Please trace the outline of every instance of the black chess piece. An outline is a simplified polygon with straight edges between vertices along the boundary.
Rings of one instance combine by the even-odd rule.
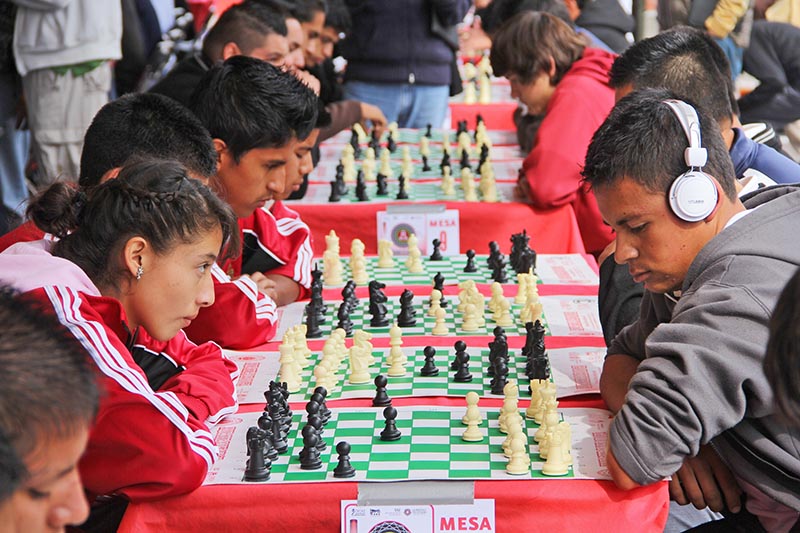
[[[388,196],[388,185],[387,178],[383,173],[378,173],[376,177],[377,183],[376,196]]]
[[[274,440],[273,431],[273,422],[268,413],[269,412],[264,412],[259,418],[257,422],[258,427],[265,433],[267,443],[265,446],[266,455],[272,462],[278,458],[278,452],[273,445]]]
[[[307,338],[317,338],[322,337],[323,333],[319,326],[319,313],[316,308],[320,305],[313,300],[306,306],[306,319],[305,323],[307,328],[306,335]]]
[[[473,378],[472,374],[469,371],[469,355],[465,352],[458,352],[456,358],[456,362],[458,363],[458,367],[456,373],[453,378],[455,382],[471,382]]]
[[[428,172],[432,170],[432,169],[429,164],[427,155],[423,155],[421,156],[423,165],[422,167],[422,171],[424,172]]]
[[[491,393],[500,395],[504,394],[504,388],[507,383],[507,377],[509,370],[506,362],[503,358],[498,358],[493,365],[493,372],[494,376],[490,383]]]
[[[309,416],[307,425],[313,428],[318,438],[317,449],[321,452],[327,448],[327,444],[323,437],[323,424],[321,416],[317,413]]]
[[[250,427],[247,433],[247,448],[249,457],[244,474],[244,481],[267,481],[270,477],[270,473],[271,461],[265,456],[265,446],[267,445],[266,436],[263,431],[256,427]]]
[[[399,440],[402,436],[401,432],[397,429],[395,420],[397,416],[397,411],[393,406],[389,406],[384,409],[383,413],[385,420],[385,428],[380,434],[380,440],[385,441],[392,441]]]
[[[493,269],[496,261],[501,254],[499,244],[495,241],[491,241],[489,244],[489,255],[487,259],[487,266],[491,269]]]
[[[347,309],[348,313],[352,313],[357,306],[358,300],[355,295],[356,285],[353,280],[348,280],[342,290],[341,295],[342,293],[343,302],[347,304]]]
[[[406,182],[406,178],[401,175],[398,179],[399,188],[396,197],[397,200],[405,200],[409,199],[409,197],[405,186]]]
[[[427,125],[426,123],[426,130],[424,136],[428,138],[432,138],[432,124],[428,123]]]
[[[459,340],[455,342],[454,347],[456,353],[456,357],[452,362],[450,366],[451,370],[457,370],[459,367],[459,360],[458,362],[459,354],[465,353],[467,345],[464,341]]]
[[[312,427],[310,431],[303,430],[303,441],[304,447],[300,453],[300,468],[304,470],[315,470],[322,467],[322,463],[320,459],[320,451],[316,448],[320,438],[316,435],[316,431]]]
[[[387,140],[387,148],[389,152],[393,153],[397,150],[397,146],[396,142],[393,137],[393,135],[390,131]]]
[[[372,401],[373,407],[387,406],[391,405],[391,399],[386,392],[386,388],[388,381],[386,377],[380,374],[373,380],[376,387],[376,394]]]
[[[326,400],[328,392],[323,386],[319,386],[314,389],[311,399],[315,399],[320,404],[320,415],[322,416],[324,424],[327,424],[330,419],[332,414],[328,407],[327,408]],[[316,399],[316,395],[320,395],[318,396],[322,399]]]
[[[344,180],[343,175],[337,175],[335,180],[338,196],[342,197],[348,194],[348,188]]]
[[[386,306],[387,298],[385,294],[382,290],[386,285],[376,280],[372,280],[369,284],[369,311],[372,316],[369,324],[373,327],[386,327],[389,323],[387,316],[387,308]]]
[[[474,249],[468,249],[466,252],[467,261],[463,271],[467,273],[472,273],[477,272],[477,268],[474,261],[476,253]]]
[[[370,201],[366,191],[366,184],[364,180],[363,171],[359,170],[357,174],[356,193],[356,197],[358,201]]]
[[[440,307],[445,308],[447,307],[448,303],[444,295],[444,287],[445,277],[440,273],[442,272],[437,272],[433,279],[434,289],[439,291],[442,295],[439,303]]]
[[[533,324],[532,333],[533,338],[532,355],[537,356],[545,355],[546,351],[544,339],[546,331],[541,321],[537,319]]]
[[[435,376],[439,374],[439,369],[435,365],[434,359],[436,351],[434,347],[430,346],[426,346],[423,350],[423,353],[425,357],[425,362],[423,366],[420,371],[421,376]]]
[[[358,135],[354,128],[351,128],[351,132],[350,145],[352,146],[354,159],[358,159],[361,158],[361,148],[359,144],[359,140]]]
[[[315,262],[314,268],[311,272],[312,279],[311,283],[310,292],[311,292],[310,301],[313,305],[313,308],[317,315],[317,324],[323,324],[326,322],[326,318],[325,314],[327,310],[322,295],[323,288],[322,273]]]
[[[414,295],[412,291],[406,288],[401,294],[400,299],[400,312],[397,318],[397,325],[402,328],[405,327],[412,327],[416,325],[416,311],[413,306],[413,299]]]
[[[339,195],[337,182],[335,180],[330,182],[331,190],[328,200],[329,202],[333,203],[341,201],[341,196]]]
[[[336,478],[350,478],[355,476],[356,472],[355,468],[350,464],[350,455],[351,447],[349,443],[345,441],[341,441],[336,446],[336,450],[338,454],[338,462],[333,472],[333,476]]]
[[[507,283],[508,281],[506,270],[506,260],[501,256],[496,259],[493,269],[492,276],[493,280],[499,283]]]
[[[335,178],[337,181],[341,179],[343,179],[344,167],[344,166],[341,159],[340,159],[336,167],[335,172]]]
[[[472,169],[471,165],[469,161],[469,155],[468,151],[464,149],[464,150],[461,151],[460,166],[461,169],[467,168]]]
[[[337,328],[341,328],[345,331],[347,336],[351,336],[353,331],[353,324],[350,318],[350,313],[348,308],[349,304],[345,301],[343,301],[340,306],[337,313],[337,320],[338,318]]]
[[[441,242],[438,238],[432,239],[433,250],[429,260],[434,261],[441,261],[444,259],[442,255],[440,250]]]
[[[530,358],[532,354],[533,348],[535,341],[535,335],[533,331],[534,323],[530,321],[525,323],[526,333],[526,339],[520,354],[524,357]]]
[[[371,132],[371,137],[369,145],[374,150],[377,156],[380,149],[380,141],[377,129],[373,129]]]
[[[451,168],[450,156],[448,151],[444,149],[442,159],[440,165],[440,170],[443,175],[444,173],[444,168],[447,167],[447,168]]]

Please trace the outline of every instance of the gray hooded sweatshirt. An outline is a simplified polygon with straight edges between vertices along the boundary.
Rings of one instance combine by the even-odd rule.
[[[610,438],[615,457],[627,474],[640,485],[652,483],[675,473],[686,457],[696,455],[701,444],[711,443],[735,475],[781,504],[800,511],[800,432],[775,416],[773,393],[761,368],[768,337],[768,322],[782,289],[800,265],[800,186],[778,186],[756,191],[741,200],[748,209],[759,208],[725,228],[703,248],[691,264],[682,287],[682,295],[676,304],[664,295],[645,292],[638,321],[622,330],[609,347],[608,355],[625,354],[642,360],[629,386],[626,401],[611,425]]]

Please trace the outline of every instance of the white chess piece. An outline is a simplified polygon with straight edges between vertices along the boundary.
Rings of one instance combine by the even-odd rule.
[[[569,464],[564,460],[562,445],[562,437],[560,433],[555,431],[549,439],[547,457],[542,469],[542,474],[549,476],[562,476],[567,474],[569,469]]]
[[[436,310],[435,321],[434,327],[431,329],[431,334],[435,336],[445,336],[449,335],[450,331],[446,324],[446,310],[440,307]]]
[[[391,364],[387,371],[388,377],[402,377],[406,375],[406,369],[404,365],[405,361],[403,360],[406,359],[401,351],[401,354],[392,357]]]
[[[464,104],[474,104],[477,102],[475,84],[469,80],[464,82],[463,86],[464,90]]]
[[[409,249],[409,254],[407,262],[408,273],[420,273],[424,272],[424,268],[422,262],[421,256],[421,252],[417,246],[413,248]]]
[[[432,289],[430,297],[430,304],[427,315],[429,316],[436,317],[436,310],[440,308],[441,306],[442,293],[437,289]]]
[[[501,284],[497,282],[493,282],[491,286],[491,297],[488,304],[489,309],[494,313],[498,312],[497,311],[497,306],[500,300],[504,299],[503,288]]]
[[[510,310],[510,304],[507,300],[503,299],[499,305],[499,317],[495,321],[497,325],[504,327],[508,327],[513,326],[514,322]]]
[[[524,475],[529,473],[530,469],[530,465],[528,461],[526,461],[527,452],[524,437],[518,437],[513,439],[510,446],[512,455],[511,459],[507,465],[506,468],[507,473],[514,475]]]
[[[423,135],[420,139],[419,144],[419,151],[421,156],[429,157],[430,155],[429,139]]]
[[[355,345],[350,348],[350,374],[348,380],[351,384],[359,384],[368,383],[370,380],[370,375],[368,371],[368,362],[365,358],[363,352],[364,348]]]
[[[461,329],[467,332],[478,331],[477,310],[475,305],[470,303],[471,304],[467,304],[465,310],[463,314],[463,321]]]
[[[402,338],[402,329],[394,322],[389,331],[390,341],[389,343],[391,348],[387,356],[386,364],[390,366],[396,357],[403,358],[404,356],[401,348],[403,343]]]
[[[467,409],[466,413],[462,418],[462,424],[467,425],[470,419],[477,420],[478,424],[482,424],[483,419],[479,409],[478,410],[478,405],[480,398],[476,392],[470,390],[465,397],[465,401],[467,405]]]

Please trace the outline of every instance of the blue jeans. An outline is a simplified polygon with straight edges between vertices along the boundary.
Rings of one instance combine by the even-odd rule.
[[[3,74],[0,78],[0,193],[2,197],[2,204],[9,210],[22,217],[26,208],[28,196],[28,191],[25,179],[25,168],[28,158],[30,143],[30,132],[26,130],[20,130],[16,128],[16,110],[15,106],[19,96],[13,81],[10,76]]]
[[[397,122],[400,128],[424,128],[428,124],[432,124],[434,128],[442,128],[448,109],[449,89],[448,85],[425,85],[393,83],[372,83],[357,81],[350,81],[344,85],[345,98],[362,101],[379,107],[389,122]]]

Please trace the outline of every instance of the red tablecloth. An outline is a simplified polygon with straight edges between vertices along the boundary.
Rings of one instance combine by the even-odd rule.
[[[130,504],[118,531],[123,533],[266,532],[339,532],[340,500],[354,500],[358,498],[358,485],[354,483],[324,483],[246,486],[205,486],[188,495],[148,504]],[[528,531],[570,531],[661,532],[668,513],[668,498],[666,482],[628,492],[619,490],[612,482],[584,480],[549,480],[545,481],[479,481],[475,483],[475,497],[495,499],[497,532]]]
[[[460,211],[460,239],[462,252],[471,248],[480,253],[488,253],[488,243],[492,240],[498,241],[504,254],[510,251],[510,236],[525,229],[531,237],[531,246],[539,253],[585,253],[572,206],[567,205],[553,210],[539,211],[521,203],[493,203],[435,202]],[[321,256],[325,249],[325,236],[333,228],[344,244],[357,237],[365,243],[367,254],[377,254],[377,231],[376,212],[385,210],[387,204],[381,203],[349,204],[302,204],[289,202],[290,207],[298,212],[303,220],[310,228],[313,236],[315,256]]]

